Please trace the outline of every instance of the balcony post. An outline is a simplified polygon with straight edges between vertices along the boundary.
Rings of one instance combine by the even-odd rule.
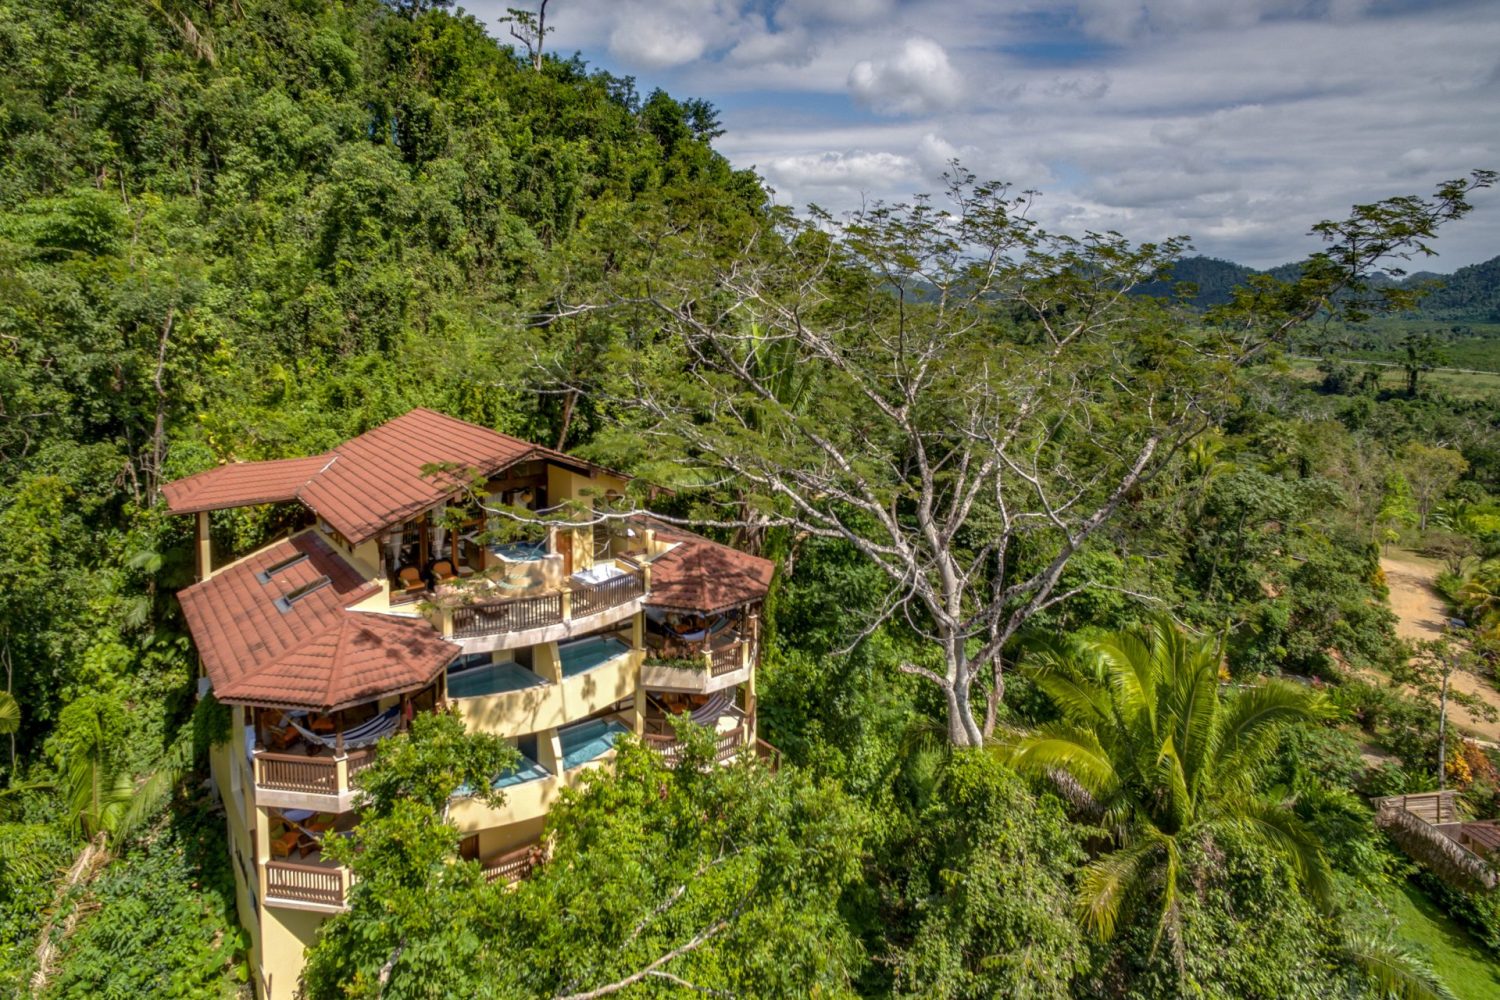
[[[561,616],[563,621],[571,621],[572,617],[572,603],[571,599],[572,595],[571,590],[564,588],[560,594],[560,600]]]
[[[440,620],[439,624],[440,632],[444,637],[452,636],[454,631],[453,618],[453,609],[449,606],[444,605],[440,609]]]
[[[199,511],[196,516],[196,537],[197,577],[199,581],[207,580],[212,574],[211,551],[210,518],[209,511]]]
[[[335,786],[336,794],[341,794],[349,788],[348,758],[347,751],[342,751],[334,758],[335,770]]]
[[[703,641],[703,650],[700,656],[700,669],[703,673],[704,681],[712,680],[714,667],[712,650],[706,638]]]

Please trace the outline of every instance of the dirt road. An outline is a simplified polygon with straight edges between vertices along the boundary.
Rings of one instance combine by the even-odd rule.
[[[1433,639],[1440,634],[1448,619],[1446,604],[1431,584],[1438,570],[1434,564],[1402,557],[1382,557],[1380,561],[1386,577],[1391,607],[1398,618],[1396,630],[1399,637],[1410,640]],[[1500,721],[1490,722],[1476,718],[1463,707],[1455,705],[1450,708],[1450,719],[1464,731],[1485,740],[1500,742]],[[1500,711],[1500,692],[1486,680],[1459,673],[1453,677],[1453,688],[1477,696]]]

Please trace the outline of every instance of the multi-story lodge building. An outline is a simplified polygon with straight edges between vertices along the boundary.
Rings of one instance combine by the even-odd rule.
[[[624,490],[626,476],[429,410],[417,409],[315,457],[221,465],[163,487],[171,511],[197,515],[198,582],[178,595],[202,663],[200,686],[232,711],[231,738],[212,753],[212,776],[224,803],[240,918],[249,932],[257,989],[263,998],[291,997],[319,923],[344,906],[349,873],[321,856],[321,843],[354,827],[354,778],[372,761],[377,741],[404,728],[417,713],[451,708],[471,727],[506,737],[521,753],[520,765],[494,779],[506,796],[497,810],[472,797],[454,799],[449,815],[461,832],[463,857],[477,859],[490,879],[523,878],[535,861],[548,808],[586,769],[609,765],[617,735],[633,732],[670,757],[675,749],[671,717],[680,713],[717,730],[723,761],[757,744],[755,694],[760,608],[772,576],[772,564],[653,519],[607,520],[587,515],[596,500]],[[210,537],[210,511],[279,504],[291,533],[253,553],[216,567]],[[567,517],[531,525],[531,536],[496,543],[495,508]]]

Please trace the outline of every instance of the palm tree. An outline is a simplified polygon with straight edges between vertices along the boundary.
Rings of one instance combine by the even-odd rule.
[[[1164,620],[1157,620],[1141,631],[1117,633],[1098,641],[1053,647],[1029,658],[1025,670],[1061,713],[1061,718],[1011,741],[1007,751],[1018,768],[1056,779],[1072,800],[1108,831],[1112,848],[1082,870],[1076,903],[1082,923],[1103,941],[1112,938],[1126,902],[1143,903],[1156,894],[1157,944],[1166,930],[1180,941],[1179,900],[1189,881],[1183,869],[1184,848],[1236,830],[1264,843],[1286,860],[1316,901],[1330,899],[1331,872],[1316,840],[1297,819],[1287,803],[1264,792],[1259,780],[1283,726],[1317,717],[1321,705],[1313,692],[1283,681],[1268,681],[1223,698],[1220,687],[1220,648],[1215,640],[1190,638]]]
[[[65,799],[65,824],[85,841],[58,887],[38,939],[31,985],[34,995],[42,995],[56,963],[58,937],[68,937],[83,911],[64,905],[71,891],[92,881],[110,858],[110,848],[130,836],[161,807],[170,795],[181,770],[183,750],[175,747],[158,769],[137,780],[121,763],[118,744],[125,710],[116,699],[103,693],[82,696],[65,707],[58,720],[56,739],[61,748],[60,783]],[[59,912],[65,913],[60,936],[51,933]]]
[[[20,728],[21,717],[19,703],[10,692],[0,692],[0,735],[10,737],[10,768],[13,774],[15,767],[16,759],[15,744],[15,734]]]
[[[1493,561],[1480,566],[1464,585],[1460,593],[1465,609],[1473,620],[1473,624],[1482,631],[1490,631],[1500,637],[1500,561]]]

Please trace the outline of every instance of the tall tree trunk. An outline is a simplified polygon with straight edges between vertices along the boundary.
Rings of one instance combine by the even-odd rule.
[[[561,426],[555,447],[558,451],[564,450],[572,419],[577,399],[579,394],[578,390],[571,390],[564,395],[564,399]]]
[[[954,747],[978,747],[983,745],[984,735],[974,716],[972,701],[972,686],[974,679],[973,664],[965,657],[961,643],[953,657],[951,673],[954,679],[947,692],[949,719],[949,738]]]
[[[1444,670],[1440,695],[1440,705],[1438,751],[1438,787],[1440,792],[1445,789],[1446,769],[1446,716],[1451,668]]]
[[[158,356],[154,372],[153,383],[156,396],[156,412],[151,443],[150,466],[146,471],[147,505],[154,504],[164,462],[165,444],[165,424],[168,398],[164,383],[165,362],[175,319],[175,307],[169,307],[159,338]]]

